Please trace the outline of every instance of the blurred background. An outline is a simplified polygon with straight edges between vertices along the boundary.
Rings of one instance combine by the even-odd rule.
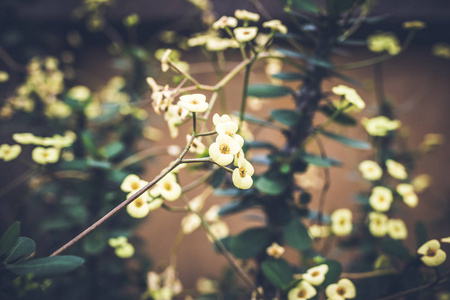
[[[172,83],[167,75],[161,74],[159,62],[153,56],[157,49],[170,47],[187,36],[204,29],[201,19],[206,17],[189,1],[117,0],[103,6],[92,14],[85,11],[82,0],[1,0],[0,5],[0,69],[9,72],[9,80],[0,84],[0,105],[23,79],[23,68],[33,56],[54,56],[61,60],[60,66],[68,81],[68,86],[84,85],[93,90],[101,88],[114,76],[137,77],[131,87],[140,99],[150,100],[150,91],[144,82],[147,76],[156,77],[158,84]],[[450,124],[450,54],[446,57],[433,55],[433,48],[438,44],[450,44],[450,2],[443,0],[408,0],[380,1],[370,15],[384,18],[380,23],[367,23],[356,33],[355,38],[381,31],[392,31],[403,41],[408,33],[400,25],[406,20],[421,20],[427,23],[427,28],[418,32],[407,51],[382,64],[384,91],[395,107],[395,115],[403,124],[402,132],[407,138],[407,145],[413,148],[418,147],[427,133],[441,133],[448,139]],[[396,211],[397,216],[405,220],[410,231],[415,220],[421,220],[429,227],[430,239],[448,236],[450,208],[448,179],[450,175],[449,142],[445,143],[430,155],[425,155],[418,163],[413,175],[428,174],[432,177],[431,188],[421,194],[418,208]],[[331,186],[326,199],[325,211],[346,207],[355,207],[355,193],[370,186],[360,176],[357,168],[360,161],[371,157],[372,151],[349,149],[331,140],[323,139],[327,154],[342,161],[344,166],[331,168]],[[157,209],[134,229],[132,235],[141,239],[140,253],[151,259],[154,270],[169,264],[169,252],[176,238],[183,215]],[[215,252],[204,231],[200,229],[185,238],[180,247],[177,270],[185,288],[194,288],[198,276],[220,277],[226,264],[225,258]],[[212,17],[216,19],[223,15],[232,15],[237,8],[258,11],[261,4],[270,16],[280,19],[288,25],[290,21],[283,12],[283,3],[276,1],[234,1],[211,1]],[[149,116],[144,123],[160,130],[162,138],[156,142],[143,139],[134,144],[134,151],[169,145],[184,145],[188,126],[182,127],[178,139],[169,139],[167,126],[162,116],[154,114],[150,105],[146,105]],[[363,82],[366,86],[356,88],[369,107],[357,117],[372,117],[376,112],[376,102],[373,87],[374,67],[344,71],[344,74]],[[25,182],[0,194],[0,229],[4,230],[9,223],[25,215],[23,206],[16,215],[10,213],[16,199],[27,197]],[[214,84],[216,80],[213,67],[205,63],[201,51],[189,49],[182,53],[182,60],[189,62],[191,72],[201,83]],[[349,46],[334,56],[333,64],[340,65],[376,56],[364,46]],[[259,210],[226,218],[231,234],[261,222]],[[171,160],[170,155],[144,161],[141,178],[151,181]],[[0,162],[0,191],[26,170],[19,164]],[[249,112],[256,115],[267,116],[272,108],[291,108],[294,104],[288,97],[277,100],[260,100],[262,107],[250,107]],[[225,90],[230,111],[238,111],[243,77],[237,76]],[[282,145],[283,136],[269,129],[258,130],[254,137]],[[333,130],[366,141],[368,137],[363,127],[345,128],[332,126]],[[268,82],[269,78],[264,71],[265,65],[261,62],[250,76],[250,83]],[[0,142],[11,142],[9,133],[17,131],[6,122],[1,121]],[[319,187],[315,189],[311,207],[317,207],[323,173],[319,168],[316,174]],[[336,259],[347,261],[352,257],[350,252],[337,248],[329,255]],[[23,235],[34,238],[38,243],[43,233],[38,233],[30,226],[23,229]],[[132,14],[139,15],[139,24],[131,27],[124,25],[124,19]],[[214,196],[207,200],[206,207],[226,202],[228,198]],[[38,256],[48,255],[57,245],[51,244],[36,251]],[[229,68],[237,64],[240,57],[236,53],[227,55]],[[185,172],[179,181],[184,185],[192,180],[192,174]],[[341,82],[335,80],[324,83],[323,90],[327,91]],[[192,197],[202,192],[201,187],[188,193]],[[298,259],[295,253],[287,253],[291,262]],[[318,124],[324,121],[324,116],[315,120]],[[318,154],[318,149],[313,145],[310,150]],[[102,30],[97,30],[98,23],[102,23]],[[298,84],[284,83],[293,87]],[[47,215],[38,215],[44,220]]]

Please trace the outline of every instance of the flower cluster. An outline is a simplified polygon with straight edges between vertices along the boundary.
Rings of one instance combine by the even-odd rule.
[[[160,274],[155,272],[151,272],[147,273],[147,286],[148,290],[142,299],[147,299],[148,295],[152,299],[159,300],[164,300],[171,299],[182,292],[183,288],[181,281],[177,277],[176,271],[174,266],[170,265]]]
[[[372,235],[376,237],[383,237],[389,235],[392,239],[403,240],[407,238],[407,229],[405,223],[400,219],[389,219],[385,214],[377,212],[369,212],[369,230]]]
[[[332,88],[332,92],[338,95],[339,95],[343,96],[346,101],[359,109],[364,109],[365,107],[365,103],[358,94],[355,89],[348,87],[344,85],[340,85]]]
[[[396,55],[401,52],[401,47],[397,37],[392,33],[390,32],[384,32],[386,33],[381,33],[369,36],[367,39],[368,46],[371,51],[376,52],[381,52],[386,51],[391,55]]]
[[[361,121],[362,124],[365,128],[368,133],[372,136],[386,136],[389,131],[392,131],[397,129],[401,126],[401,122],[398,120],[391,120],[388,118],[384,116],[380,116],[369,119],[364,117]]]
[[[128,238],[124,236],[120,236],[116,238],[111,238],[108,240],[108,244],[113,248],[114,248],[115,252],[116,255],[121,258],[128,258],[133,256],[135,251],[134,246],[128,242]]]
[[[298,300],[309,299],[313,297],[317,294],[317,289],[313,286],[318,286],[322,284],[329,269],[328,265],[324,264],[308,269],[305,274],[301,274],[302,280],[293,288],[289,291],[288,296],[288,300]]]

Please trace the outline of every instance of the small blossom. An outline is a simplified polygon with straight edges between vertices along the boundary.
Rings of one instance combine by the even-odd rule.
[[[347,101],[358,108],[361,109],[365,108],[365,103],[358,94],[355,89],[348,87],[344,85],[340,85],[332,88],[333,93],[337,94],[338,95],[344,96]]]
[[[414,187],[410,184],[404,183],[400,183],[402,184],[397,185],[396,190],[403,198],[404,203],[411,207],[416,207],[418,204],[418,197],[416,193],[414,191]]]
[[[186,109],[191,112],[205,112],[208,108],[209,104],[206,101],[206,97],[202,94],[194,94],[190,95],[185,95],[180,97],[180,102],[179,100],[178,105]]]
[[[265,250],[268,255],[277,259],[281,257],[285,251],[284,247],[281,246],[275,242]]]
[[[187,215],[182,219],[181,223],[181,227],[184,234],[189,234],[191,233],[199,227],[200,227],[201,223],[202,222],[200,217],[196,214],[192,213]]]
[[[71,107],[65,103],[61,101],[56,101],[46,106],[45,111],[45,115],[50,118],[64,118],[69,117],[72,111]]]
[[[429,133],[424,136],[424,138],[419,147],[423,152],[430,152],[436,150],[437,147],[443,144],[445,140],[445,136],[443,134],[433,133]]]
[[[368,160],[364,160],[366,161],[362,161],[359,165],[359,169],[365,179],[372,181],[379,180],[381,177],[383,173],[382,168],[374,161]]]
[[[411,184],[413,185],[414,189],[417,193],[421,193],[422,192],[430,186],[431,180],[431,176],[430,176],[426,174],[422,174],[417,176],[412,180]]]
[[[282,24],[280,20],[275,19],[273,20],[272,20],[264,22],[262,26],[265,28],[269,28],[273,30],[274,31],[278,31],[283,34],[286,34],[287,32],[287,28],[286,26]]]
[[[408,176],[405,167],[401,164],[393,160],[389,159],[386,161],[386,165],[388,173],[393,177],[397,179],[403,180],[407,178]]]
[[[75,86],[69,90],[67,95],[71,98],[78,101],[83,102],[89,99],[89,98],[91,94],[90,89],[85,86]]]
[[[443,243],[450,243],[450,237],[445,237],[447,238],[442,238],[441,241]]]
[[[310,299],[316,295],[317,293],[316,289],[308,282],[303,280],[294,288],[289,291],[288,296],[288,300],[303,300]]]
[[[238,164],[237,168],[233,170],[232,179],[233,182],[236,187],[240,189],[249,189],[252,185],[253,184],[253,180],[251,176],[254,174],[254,169],[252,165],[244,158],[243,157],[238,160]]]
[[[323,264],[312,268],[308,269],[306,273],[302,275],[302,278],[307,281],[313,285],[318,286],[323,283],[325,279],[325,275],[326,275],[329,269],[328,265],[324,264]]]
[[[127,238],[124,236],[120,236],[116,238],[111,238],[108,240],[108,244],[112,247],[114,248],[119,246],[127,242]]]
[[[234,159],[234,155],[238,153],[241,148],[238,142],[234,139],[228,135],[223,134],[219,134],[217,137],[215,142],[210,145],[209,149],[209,153],[211,157],[217,164],[222,165],[227,165],[231,163]]]
[[[233,17],[223,16],[218,20],[219,21],[214,22],[212,26],[214,30],[223,29],[227,27],[236,27],[238,23],[237,19]]]
[[[210,225],[209,228],[212,235],[219,240],[224,238],[228,236],[229,235],[229,231],[228,227],[226,223],[222,221],[218,221]],[[208,239],[212,242],[214,241],[213,237],[208,233],[207,235]]]
[[[132,217],[135,218],[143,218],[147,216],[150,211],[150,209],[149,205],[146,200],[145,196],[141,196],[136,199],[127,205],[126,209],[128,214]]]
[[[331,219],[332,223],[331,229],[334,234],[338,236],[344,236],[349,235],[353,228],[352,221],[352,212],[348,209],[339,209],[334,211],[331,215]]]
[[[383,237],[387,234],[388,230],[388,217],[384,214],[376,212],[370,212],[369,215],[369,221],[370,219],[369,226],[369,230],[373,236],[378,237]]]
[[[196,287],[197,291],[201,294],[212,294],[217,292],[217,283],[214,281],[210,279],[204,277],[200,277],[197,281],[196,283]]]
[[[373,136],[386,136],[389,130],[390,131],[395,130],[399,128],[401,126],[401,122],[398,120],[391,120],[384,116],[379,116],[370,119],[364,118],[361,121],[361,122],[365,128],[368,133]]]
[[[405,223],[400,219],[391,219],[389,220],[388,221],[388,232],[389,236],[393,239],[399,240],[403,240],[407,238],[407,229]]]
[[[434,239],[427,242],[418,249],[417,252],[418,254],[422,255],[421,259],[423,263],[427,265],[427,266],[434,267],[441,265],[446,259],[446,253],[442,250],[440,248],[440,244],[438,240]]]
[[[356,290],[354,284],[348,279],[344,278],[340,280],[335,284],[330,284],[326,289],[326,294],[328,298],[335,300],[340,300],[351,299],[356,297]]]
[[[308,232],[311,238],[325,238],[329,236],[330,234],[330,227],[326,225],[322,225],[312,224],[314,225],[310,225],[308,229]]]
[[[216,37],[212,37],[206,40],[206,49],[209,51],[222,51],[227,49],[228,48],[239,48],[239,44],[236,40],[232,39],[224,39]]]
[[[247,42],[252,40],[256,37],[258,30],[258,28],[256,27],[238,27],[240,28],[236,28],[233,30],[236,40],[242,43],[245,42]]]
[[[167,72],[169,69],[170,68],[169,63],[169,57],[172,51],[171,49],[166,49],[161,58],[161,68],[163,72]]]
[[[193,140],[190,148],[189,149],[190,152],[199,154],[203,154],[206,148],[204,144],[201,142],[201,138],[197,137],[199,138],[194,138],[194,140]],[[188,134],[186,136],[186,140],[189,142],[192,136]]]
[[[50,148],[37,147],[33,149],[32,154],[32,159],[36,162],[40,164],[55,163],[59,160],[60,149],[52,147]]]
[[[181,187],[177,182],[177,180],[175,174],[171,173],[170,173],[165,176],[156,184],[156,188],[160,191],[162,197],[166,200],[170,201],[174,201],[180,197],[182,191]]]
[[[0,71],[0,83],[5,82],[9,80],[9,75],[8,73],[4,71]]]
[[[389,210],[391,206],[393,199],[392,191],[389,189],[385,187],[379,186],[377,186],[372,189],[372,193],[369,199],[369,202],[372,208],[378,211],[384,212]]]
[[[220,210],[220,206],[218,205],[212,205],[204,215],[204,219],[208,222],[215,222],[219,220],[219,214],[218,214]]]
[[[121,236],[117,238],[109,238],[108,243],[111,247],[115,248],[115,253],[118,257],[123,258],[128,258],[134,255],[135,250],[132,244],[129,243],[126,237],[122,236]]]
[[[252,21],[257,22],[259,21],[260,17],[257,13],[253,13],[246,10],[236,10],[235,12],[235,16],[237,19],[244,20]]]
[[[138,176],[134,174],[130,174],[125,178],[121,184],[121,190],[125,192],[135,192],[139,190],[149,183],[148,182],[140,179],[139,176]]]
[[[439,43],[434,45],[433,44],[432,51],[433,55],[447,59],[450,59],[450,45],[449,45],[445,43]]]
[[[21,144],[35,144],[37,140],[37,137],[31,133],[16,133],[12,135],[13,140]]]
[[[396,55],[401,52],[401,47],[399,42],[397,38],[394,34],[390,32],[385,32],[387,33],[381,33],[369,36],[367,40],[369,49],[374,52],[381,52],[386,51],[391,55]]]
[[[10,161],[16,158],[21,152],[21,146],[17,144],[13,145],[3,144],[0,147],[0,159],[2,159],[5,161]]]
[[[426,23],[422,21],[416,20],[412,21],[406,21],[402,23],[403,30],[404,29],[422,29],[426,27]]]

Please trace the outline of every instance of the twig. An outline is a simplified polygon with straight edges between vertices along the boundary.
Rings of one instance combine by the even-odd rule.
[[[323,217],[323,212],[326,196],[331,184],[331,180],[329,168],[323,168],[325,177],[325,183],[320,195],[318,210],[317,222],[319,226],[322,225]],[[326,153],[325,148],[319,136],[316,136],[316,141],[321,153],[321,157],[325,159],[327,157]]]

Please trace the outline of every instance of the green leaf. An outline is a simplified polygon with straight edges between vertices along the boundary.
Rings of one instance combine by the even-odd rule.
[[[125,148],[124,144],[120,142],[117,142],[110,144],[105,148],[103,153],[105,157],[105,158],[109,159],[113,158],[121,153]]]
[[[112,168],[112,164],[110,162],[106,161],[101,161],[90,158],[88,158],[87,161],[87,165],[90,167],[100,169],[108,170]]]
[[[357,123],[356,119],[349,115],[341,112],[338,116],[334,118],[333,122],[345,126],[355,126]],[[320,111],[324,114],[329,117],[335,113],[336,109],[329,106],[320,106]]]
[[[333,260],[327,260],[323,263],[327,265],[328,265],[329,269],[326,275],[325,274],[325,278],[324,282],[321,284],[324,288],[330,284],[337,282],[342,272],[342,268],[341,264],[337,261]]]
[[[222,183],[226,175],[226,173],[225,169],[220,168],[214,172],[213,175],[209,181],[208,181],[211,186],[215,189],[219,187]]]
[[[31,255],[35,250],[36,246],[35,242],[31,239],[27,237],[19,237],[16,243],[13,247],[4,261],[6,263],[14,263],[25,259]]]
[[[81,140],[82,138],[83,145],[87,150],[91,156],[92,155],[95,156],[97,152],[97,147],[96,147],[92,133],[89,131],[83,131],[81,135]]]
[[[387,254],[396,257],[404,259],[408,259],[412,257],[411,256],[408,249],[400,242],[396,240],[388,239],[390,240],[386,240],[382,241],[381,245],[381,249]]]
[[[335,140],[341,143],[350,147],[358,149],[367,150],[371,149],[371,145],[367,142],[350,138],[341,135],[326,131],[322,131],[321,133],[325,136]]]
[[[107,244],[106,238],[102,231],[95,231],[94,232],[90,234],[85,238],[84,237],[83,242],[82,244],[84,252],[89,255],[97,255],[101,253],[105,248]]]
[[[32,274],[35,276],[52,276],[66,273],[71,271],[79,267],[84,263],[84,259],[79,257],[73,256],[56,256],[52,257],[48,257],[35,259],[31,259],[17,264],[12,265],[8,265],[5,267],[15,274],[20,276],[25,275]]]
[[[318,13],[320,10],[318,5],[312,0],[284,0],[288,6],[299,10],[311,13]]]
[[[282,227],[283,232],[283,236],[286,243],[290,246],[298,250],[305,250],[310,248],[312,241],[305,226],[297,217],[293,217],[288,225]]]
[[[291,267],[288,262],[282,259],[269,259],[262,262],[261,267],[264,274],[267,279],[276,287],[283,290],[294,280],[293,276],[293,272]]]
[[[244,146],[248,148],[249,149],[269,149],[274,150],[278,148],[274,145],[268,142],[260,141],[246,141]]]
[[[257,178],[254,184],[255,188],[259,191],[266,194],[271,195],[278,195],[282,193],[286,188],[288,185],[288,183],[282,175],[276,176],[277,175],[271,176],[267,173]]]
[[[249,86],[247,92],[249,97],[250,96],[260,98],[274,98],[286,96],[295,93],[292,89],[287,87],[269,84],[254,84]]]
[[[297,81],[302,80],[306,77],[303,74],[295,72],[279,72],[281,73],[276,73],[271,75],[273,78],[278,79],[285,81]]]
[[[326,60],[309,56],[301,53],[286,49],[282,48],[277,48],[277,51],[279,51],[285,55],[289,57],[308,61],[310,64],[318,66],[329,69],[333,68],[333,64]]]
[[[20,233],[20,222],[16,221],[10,226],[2,236],[0,240],[0,256],[1,256],[9,252],[11,249],[16,243],[19,237]]]
[[[264,227],[254,228],[248,229],[238,235],[230,237],[227,243],[230,252],[237,258],[243,259],[247,259],[255,257],[260,254],[264,252],[266,248],[270,245],[272,238],[271,233],[269,229]]]
[[[229,188],[227,189],[214,189],[214,195],[220,196],[233,197],[240,195],[242,192],[243,191],[236,188]]]
[[[300,121],[301,115],[301,113],[296,111],[285,109],[279,109],[277,110],[272,110],[271,113],[271,117],[275,120],[287,126],[292,126],[296,124]]]
[[[341,165],[341,162],[331,158],[327,157],[324,158],[310,153],[304,153],[301,157],[302,160],[310,164],[322,167],[328,167],[337,166]]]
[[[417,249],[428,241],[428,236],[426,228],[423,222],[419,221],[417,221],[414,226],[416,237],[417,245]]]

